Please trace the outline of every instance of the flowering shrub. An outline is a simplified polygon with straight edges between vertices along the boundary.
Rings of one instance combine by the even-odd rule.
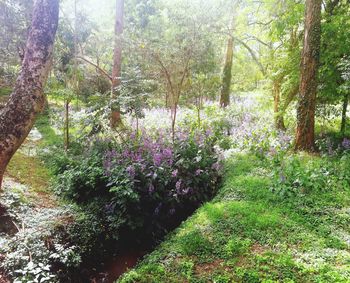
[[[215,194],[221,173],[221,163],[214,150],[214,145],[209,133],[193,132],[182,132],[177,133],[173,140],[164,132],[160,132],[153,138],[145,132],[139,135],[135,133],[131,134],[126,141],[119,143],[104,140],[95,141],[90,149],[79,157],[79,162],[74,166],[69,167],[59,178],[58,192],[86,207],[88,211],[98,216],[99,222],[103,228],[98,228],[104,237],[120,240],[126,237],[130,241],[132,236],[139,239],[139,233],[143,234],[142,241],[146,238],[159,238],[168,230],[174,227],[197,208],[202,203],[210,199]]]

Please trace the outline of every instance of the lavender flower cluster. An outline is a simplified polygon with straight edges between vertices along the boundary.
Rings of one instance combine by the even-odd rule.
[[[214,144],[211,140],[211,132],[208,130],[204,132],[199,131],[191,132],[183,130],[176,133],[174,139],[164,131],[159,131],[156,136],[151,136],[145,130],[140,134],[133,133],[127,141],[119,146],[105,152],[103,164],[104,175],[109,179],[109,186],[120,186],[121,181],[126,178],[131,189],[138,197],[143,215],[148,215],[154,222],[163,222],[166,218],[177,217],[178,213],[182,214],[185,210],[192,210],[213,196],[215,192],[222,173],[222,165],[214,149]]]

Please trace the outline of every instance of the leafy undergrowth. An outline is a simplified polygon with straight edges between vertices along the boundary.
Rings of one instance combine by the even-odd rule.
[[[125,274],[118,282],[284,282],[350,282],[350,192],[343,187],[326,190],[318,189],[303,193],[288,196],[277,192],[273,188],[277,180],[270,163],[251,155],[240,154],[228,161],[225,183],[218,196],[211,202],[200,208],[195,214],[168,237],[154,252],[149,255],[134,269]],[[315,156],[291,155],[304,163],[312,162],[313,167],[327,159]],[[331,180],[331,175],[326,181]]]
[[[79,264],[80,259],[75,247],[65,242],[60,233],[60,228],[72,221],[72,212],[69,206],[59,202],[50,189],[50,180],[52,176],[38,154],[41,150],[45,150],[45,146],[56,138],[50,129],[49,119],[46,115],[40,118],[24,143],[11,160],[6,172],[3,184],[3,192],[0,197],[0,202],[3,206],[0,215],[0,282],[58,282],[58,276],[65,276],[64,272],[71,266]],[[54,268],[59,270],[52,272]]]

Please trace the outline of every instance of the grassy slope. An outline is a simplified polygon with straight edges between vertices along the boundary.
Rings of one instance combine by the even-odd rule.
[[[285,199],[275,196],[269,189],[273,178],[267,165],[253,155],[240,155],[228,162],[225,183],[217,198],[202,207],[151,254],[139,264],[137,268],[124,275],[119,281],[124,283],[129,282],[350,282],[350,193],[342,191],[320,192],[303,197]],[[316,160],[320,157],[308,157]]]
[[[30,199],[35,203],[40,203],[40,205],[49,206],[54,206],[55,202],[52,197],[52,193],[50,191],[50,182],[51,176],[50,172],[38,156],[28,156],[19,151],[18,150],[11,160],[7,168],[6,175],[13,178],[20,183],[25,184],[30,188]],[[38,141],[34,146],[38,148],[43,148],[48,145],[54,144],[58,142],[59,138],[50,126],[49,117],[46,113],[39,116],[35,125],[43,136],[42,140]]]

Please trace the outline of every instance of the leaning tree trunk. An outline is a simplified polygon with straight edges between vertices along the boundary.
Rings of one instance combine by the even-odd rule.
[[[35,121],[37,115],[44,107],[45,103],[44,88],[49,72],[51,66],[53,46],[58,23],[59,5],[59,0],[37,0],[35,3],[31,28],[29,33],[24,57],[21,70],[16,82],[14,89],[6,105],[0,112],[0,186],[7,165],[12,157],[29,133]]]
[[[317,74],[319,61],[320,47],[321,21],[321,4],[322,0],[306,0],[305,28],[304,35],[304,43],[302,57],[301,70],[300,90],[297,111],[297,118],[296,141],[295,148],[298,150],[315,151],[315,139],[314,135],[315,119],[316,94],[317,92]]]
[[[118,91],[116,89],[121,83],[121,74],[122,52],[122,39],[124,20],[124,0],[116,0],[116,10],[115,33],[114,60],[113,64],[112,77],[112,88],[111,92],[112,100],[116,100]],[[121,116],[120,109],[119,105],[113,102],[111,112],[111,127],[114,128],[121,124]]]

